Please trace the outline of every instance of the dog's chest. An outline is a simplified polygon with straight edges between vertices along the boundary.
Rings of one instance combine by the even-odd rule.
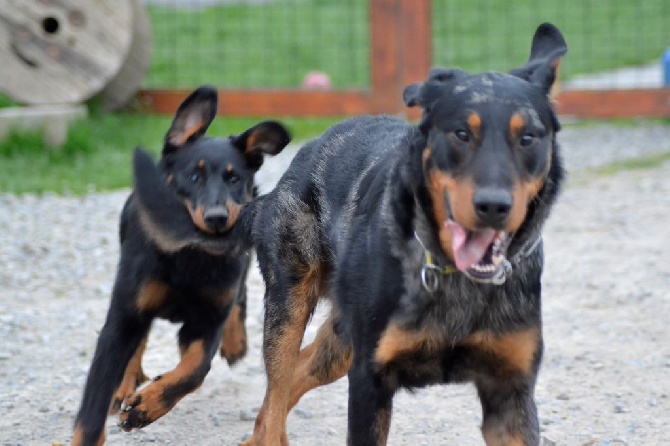
[[[165,261],[161,273],[168,290],[160,316],[172,320],[190,312],[206,312],[210,311],[215,314],[226,309],[234,300],[239,290],[240,284],[244,277],[245,259],[248,263],[248,256],[238,259],[228,259],[223,257],[204,255],[196,253],[181,253]]]
[[[433,337],[438,336],[443,337],[451,343],[457,343],[478,331],[505,332],[532,324],[539,324],[540,308],[540,270],[532,265],[526,265],[518,271],[505,283],[501,285],[477,283],[459,272],[446,274],[439,271],[433,272],[433,284],[426,282],[426,262],[424,254],[415,250],[407,250],[401,261],[404,293],[401,297],[393,318],[405,327],[421,327]],[[434,284],[435,290],[429,287]]]

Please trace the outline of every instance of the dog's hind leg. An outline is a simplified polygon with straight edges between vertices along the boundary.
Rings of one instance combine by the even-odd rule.
[[[331,383],[346,375],[352,363],[353,353],[351,347],[345,344],[336,332],[334,316],[331,314],[327,320],[320,326],[314,341],[301,351],[293,377],[289,398],[289,411],[295,406],[303,395],[314,388]]]
[[[107,319],[98,339],[93,361],[88,375],[80,408],[76,418],[72,446],[91,445],[102,445],[105,440],[104,430],[106,418],[114,392],[121,382],[126,368],[133,353],[137,351],[150,326],[150,320],[129,316],[117,307],[121,300],[117,297],[113,302],[108,314]]]
[[[290,389],[299,355],[300,345],[309,317],[316,305],[322,280],[321,265],[300,267],[298,273],[292,276],[298,278],[286,293],[281,293],[276,285],[269,285],[266,290],[266,314],[264,330],[264,358],[268,380],[267,389],[262,408],[257,417],[252,437],[242,444],[247,446],[258,445],[288,445],[286,430],[286,419],[288,414]]]
[[[133,356],[128,363],[121,383],[115,393],[110,407],[109,414],[111,415],[118,412],[124,399],[134,393],[137,388],[138,387],[149,379],[144,373],[142,367],[142,360],[147,341],[147,335],[141,342]]]
[[[247,336],[245,323],[247,310],[247,291],[246,282],[250,265],[250,257],[245,270],[241,278],[236,298],[232,307],[225,321],[221,340],[220,355],[226,359],[229,366],[234,365],[237,361],[245,356],[247,352],[248,346]]]

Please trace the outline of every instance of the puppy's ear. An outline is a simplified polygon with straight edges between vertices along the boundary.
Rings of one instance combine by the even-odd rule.
[[[280,123],[276,121],[264,121],[247,130],[240,135],[231,137],[232,144],[240,150],[246,159],[249,167],[254,170],[258,170],[262,165],[264,155],[275,155],[281,152],[291,139],[289,131]]]
[[[510,70],[510,74],[521,78],[541,88],[545,94],[549,94],[551,88],[555,81],[558,67],[562,58],[568,51],[567,45],[559,29],[550,23],[543,23],[537,28],[532,41],[530,57],[527,63],[521,67]]]
[[[207,86],[201,86],[190,94],[182,103],[179,107],[172,122],[171,126],[165,136],[163,154],[167,154],[184,146],[187,142],[191,142],[199,138],[204,134],[216,115],[217,109],[217,92],[213,87]]]

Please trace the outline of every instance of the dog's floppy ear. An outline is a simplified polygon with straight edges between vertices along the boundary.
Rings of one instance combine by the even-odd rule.
[[[201,86],[190,94],[182,103],[178,108],[170,128],[166,134],[164,143],[163,154],[173,151],[183,146],[187,142],[192,141],[200,137],[204,134],[216,115],[217,109],[217,92],[213,87],[207,86]]]
[[[565,55],[568,50],[567,45],[562,34],[557,27],[549,23],[543,23],[537,29],[533,37],[530,56],[528,62],[522,67],[511,70],[510,74],[521,78],[541,88],[545,94],[548,94],[556,78],[556,74],[561,58]]]
[[[261,167],[264,155],[275,155],[281,152],[291,139],[289,131],[280,123],[276,121],[264,121],[247,130],[240,135],[231,137],[232,144],[240,150],[246,158],[248,166],[252,169],[257,170]]]
[[[403,92],[403,100],[408,107],[420,106],[428,111],[432,105],[441,95],[433,90],[443,87],[444,84],[464,74],[463,70],[457,69],[452,69],[432,68],[429,73],[428,78],[425,82],[415,83],[408,85]]]

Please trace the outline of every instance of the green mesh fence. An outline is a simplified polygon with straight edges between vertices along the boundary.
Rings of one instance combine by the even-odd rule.
[[[228,88],[293,88],[301,85],[307,72],[316,71],[327,73],[334,88],[367,88],[370,82],[369,0],[144,0],[152,21],[155,54],[144,86],[168,88],[189,87],[205,82]],[[561,67],[561,77],[567,85],[582,88],[635,88],[660,86],[662,82],[661,55],[670,44],[670,0],[432,0],[433,65],[460,68],[472,71],[502,70],[521,64],[527,57],[532,33],[539,22],[550,21],[559,26],[566,36],[570,50]]]
[[[362,0],[146,0],[146,5],[151,18],[154,38],[154,53],[151,66],[145,84],[150,87],[190,87],[204,82],[230,88],[286,88],[299,87],[308,72],[317,71],[327,73],[334,87],[363,88],[369,84],[369,60],[368,1]]]
[[[670,0],[432,0],[433,58],[435,65],[464,68],[471,71],[503,70],[520,64],[527,58],[532,34],[537,25],[544,21],[553,22],[563,31],[570,50],[561,66],[561,77],[567,86],[578,88],[634,88],[659,87],[662,83],[661,55],[670,45]]]

